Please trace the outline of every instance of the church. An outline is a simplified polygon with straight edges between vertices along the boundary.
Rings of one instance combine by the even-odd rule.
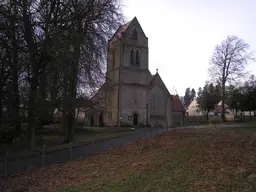
[[[125,126],[129,125],[134,126],[143,126],[148,125],[155,126],[170,127],[176,124],[183,125],[184,121],[185,110],[179,99],[178,95],[171,95],[162,80],[157,70],[153,76],[149,70],[149,56],[148,39],[138,21],[136,17],[129,22],[120,26],[109,41],[107,51],[107,66],[106,79],[104,84],[92,98],[91,100],[96,104],[85,113],[87,113],[86,124],[89,126]]]

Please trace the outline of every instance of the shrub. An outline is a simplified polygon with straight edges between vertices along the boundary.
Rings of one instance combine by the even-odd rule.
[[[208,121],[209,121],[210,124],[219,124],[221,121],[221,117],[219,116],[213,116],[211,117],[210,117]]]

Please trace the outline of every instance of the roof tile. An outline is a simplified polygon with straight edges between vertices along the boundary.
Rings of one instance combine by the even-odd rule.
[[[110,41],[115,41],[121,38],[122,37],[122,33],[126,31],[126,30],[129,26],[131,22],[131,21],[125,24],[120,26],[119,28],[113,36]]]
[[[180,100],[178,95],[172,95],[172,111],[181,112],[185,112],[185,109],[182,104]]]

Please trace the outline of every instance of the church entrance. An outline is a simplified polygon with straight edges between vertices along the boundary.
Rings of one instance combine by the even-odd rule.
[[[136,111],[133,115],[133,125],[137,126],[138,124],[138,113]]]
[[[99,126],[102,127],[103,125],[103,113],[100,113],[99,118]]]

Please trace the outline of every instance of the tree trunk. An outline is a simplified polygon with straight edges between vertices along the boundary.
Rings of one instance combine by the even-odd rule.
[[[31,69],[31,77],[30,88],[28,106],[28,128],[27,145],[31,150],[34,146],[35,127],[36,119],[36,99],[38,83],[39,69],[40,69],[39,62],[36,57],[37,51],[37,47],[34,41],[33,35],[34,37],[33,29],[31,21],[31,16],[32,15],[28,14],[28,10],[31,8],[28,1],[27,0],[23,0],[22,2],[23,14],[24,35],[27,44],[29,56],[29,62]]]
[[[75,117],[76,101],[77,77],[78,69],[79,59],[76,59],[77,62],[74,62],[72,65],[72,71],[70,87],[69,86],[70,92],[69,100],[68,117],[68,130],[66,136],[66,140],[67,142],[71,142],[73,140],[74,136],[74,130],[76,125],[75,124]],[[80,58],[80,43],[79,46],[79,50],[75,49],[74,51],[79,51],[79,56],[78,58]],[[78,54],[78,53],[76,53],[76,57]]]
[[[222,102],[221,107],[222,109],[221,114],[221,118],[224,123],[225,119],[225,84],[223,81],[222,86]]]
[[[41,69],[40,79],[39,88],[39,111],[38,109],[39,113],[39,122],[41,122],[37,125],[40,126],[37,128],[41,129],[42,128],[45,121],[49,119],[46,119],[46,113],[47,107],[48,105],[46,104],[45,95],[46,91],[45,89],[46,85],[46,81],[45,76],[46,76],[45,71],[45,66],[42,66]]]
[[[32,81],[31,82],[29,98],[28,109],[28,138],[27,142],[29,149],[33,149],[34,145],[35,130],[36,122],[36,104],[37,82],[37,77],[32,77]]]
[[[60,130],[61,134],[65,135],[65,138],[66,138],[66,135],[68,128],[68,111],[69,105],[68,107],[69,101],[68,95],[69,85],[69,80],[68,82],[69,76],[68,78],[69,74],[69,66],[66,66],[65,68],[64,75],[63,86],[64,84],[63,94],[62,107],[63,105],[62,120],[61,128]],[[66,141],[66,139],[65,140],[65,142],[67,142],[69,141]]]
[[[54,114],[56,107],[56,105],[58,105],[57,109],[58,108],[60,107],[61,108],[59,105],[60,104],[56,102],[59,102],[57,101],[57,97],[59,89],[56,90],[55,86],[53,85],[57,85],[58,81],[57,83],[57,77],[58,79],[57,75],[58,71],[55,71],[55,75],[53,77],[53,82],[52,80],[50,87],[51,85],[50,92],[50,101],[53,102],[55,102],[55,104],[54,106],[51,102],[50,108],[50,115],[53,120],[54,118]]]
[[[15,133],[16,137],[19,137],[21,133],[21,128],[20,113],[20,109],[19,94],[18,75],[18,57],[16,41],[15,31],[15,27],[13,26],[12,32],[13,44],[12,55],[13,53],[12,60],[11,68],[12,74],[12,80],[13,78],[12,85],[12,95],[13,99],[12,104],[12,112],[15,124]]]
[[[19,94],[18,85],[18,81],[17,72],[13,81],[13,116],[15,123],[15,133],[16,137],[19,137],[21,133],[21,126],[20,113],[20,109]]]
[[[206,116],[207,122],[209,119],[209,111],[207,111]]]
[[[2,97],[2,88],[1,86],[0,95],[0,127],[1,127],[3,120],[3,110]]]
[[[75,34],[73,37],[73,42],[72,44],[74,49],[73,56],[71,64],[70,84],[69,88],[69,92],[70,94],[68,98],[69,98],[68,120],[68,129],[66,137],[66,141],[69,142],[71,142],[74,138],[74,132],[76,124],[75,122],[76,120],[76,112],[75,114],[76,106],[77,84],[78,72],[79,63],[80,59],[81,43],[83,40],[84,39],[80,37],[83,37],[82,29],[82,25],[80,20],[78,19],[76,22],[76,29],[77,29]]]

